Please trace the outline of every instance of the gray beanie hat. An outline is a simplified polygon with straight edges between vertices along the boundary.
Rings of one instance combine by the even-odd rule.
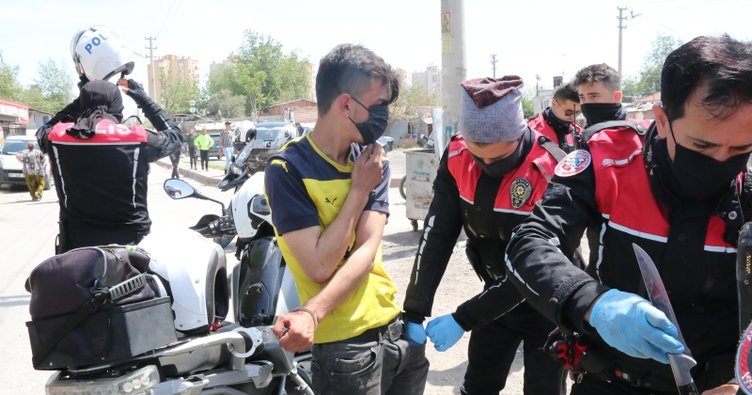
[[[527,127],[521,104],[522,94],[520,90],[523,84],[522,77],[511,75],[497,79],[487,78],[466,80],[461,85],[464,91],[461,95],[461,112],[459,118],[459,125],[460,133],[468,140],[479,143],[496,143],[516,140],[521,137]]]

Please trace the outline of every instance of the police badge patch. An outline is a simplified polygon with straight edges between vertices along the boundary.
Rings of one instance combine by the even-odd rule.
[[[532,189],[531,185],[529,181],[523,178],[518,178],[511,183],[510,190],[511,204],[513,208],[519,208],[527,201],[531,194]]]
[[[592,160],[591,155],[588,151],[580,149],[573,151],[567,155],[556,165],[554,173],[558,176],[563,177],[569,177],[580,173],[586,169],[590,164]]]
[[[738,345],[735,363],[735,375],[741,390],[746,394],[752,394],[752,375],[750,371],[752,354],[749,353],[752,348],[752,325],[750,325],[745,330]]]

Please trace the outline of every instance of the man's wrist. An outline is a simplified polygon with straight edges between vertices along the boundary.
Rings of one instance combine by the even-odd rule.
[[[317,314],[312,310],[302,306],[294,309],[293,308],[293,312],[296,312],[301,311],[309,314],[311,317],[314,323],[314,329],[318,327],[319,322],[319,318]]]

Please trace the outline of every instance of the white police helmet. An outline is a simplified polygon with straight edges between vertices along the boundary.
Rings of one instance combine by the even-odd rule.
[[[75,34],[71,42],[70,50],[77,72],[90,80],[106,80],[119,73],[128,74],[133,70],[135,54],[126,46],[124,40],[112,29],[102,26],[93,26],[82,30]]]

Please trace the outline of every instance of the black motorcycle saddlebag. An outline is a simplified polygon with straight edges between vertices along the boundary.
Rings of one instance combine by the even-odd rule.
[[[177,341],[169,296],[161,295],[157,277],[147,273],[150,258],[142,249],[109,244],[108,246],[78,248],[49,258],[34,268],[26,282],[26,288],[31,294],[29,309],[31,318],[27,325],[32,351],[34,369],[73,369],[102,364],[113,364],[126,361],[137,355],[165,346]]]

